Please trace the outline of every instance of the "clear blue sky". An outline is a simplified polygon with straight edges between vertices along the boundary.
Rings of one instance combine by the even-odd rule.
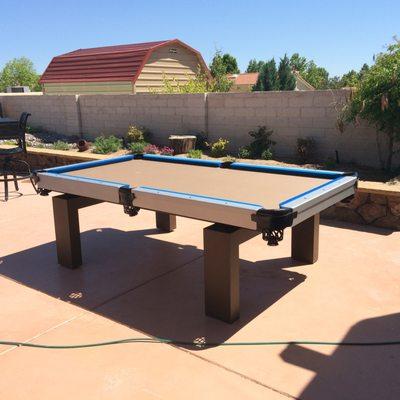
[[[383,50],[385,44],[391,43],[394,35],[400,36],[400,0],[342,0],[330,1],[326,0],[246,1],[207,0],[187,1],[170,0],[164,1],[106,0],[56,0],[50,1],[0,0],[0,68],[9,60],[15,57],[26,56],[33,61],[38,72],[42,73],[53,56],[80,48],[178,38],[199,50],[208,64],[217,48],[230,53],[238,59],[240,69],[244,72],[250,58],[267,59],[297,52],[327,69],[331,75],[342,74],[351,69],[359,69],[365,62],[371,64],[373,55]]]

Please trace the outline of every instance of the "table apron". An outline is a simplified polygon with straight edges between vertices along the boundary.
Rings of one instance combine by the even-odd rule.
[[[38,188],[49,190],[61,193],[65,193],[96,199],[107,202],[119,204],[120,202],[120,194],[119,190],[122,185],[106,184],[100,181],[97,182],[93,180],[71,177],[65,175],[61,175],[48,173],[38,173],[39,180],[38,183]]]
[[[133,202],[133,206],[149,210],[164,212],[170,214],[201,220],[235,226],[253,230],[257,229],[256,223],[250,217],[257,212],[257,206],[248,206],[245,204],[221,201],[199,197],[193,198],[188,198],[191,196],[175,196],[172,194],[159,193],[155,190],[150,191],[141,188],[131,189],[134,196]]]

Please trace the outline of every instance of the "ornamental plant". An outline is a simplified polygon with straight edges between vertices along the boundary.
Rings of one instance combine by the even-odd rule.
[[[266,129],[266,126],[259,126],[258,129],[249,132],[249,134],[253,139],[251,143],[249,144],[248,148],[250,152],[252,158],[260,158],[264,151],[268,150],[272,153],[272,147],[276,142],[271,139],[272,133],[273,135],[273,130]]]
[[[100,136],[95,139],[93,152],[95,153],[102,154],[107,154],[118,151],[122,148],[122,139],[120,139],[113,135],[107,137],[103,136]]]
[[[227,155],[227,147],[229,143],[229,141],[225,139],[221,138],[220,137],[217,141],[209,145],[210,147],[210,152],[212,157],[223,157]]]
[[[160,150],[157,146],[152,144],[148,144],[144,149],[143,151],[144,153],[153,154],[160,154]]]
[[[197,159],[201,159],[202,157],[202,150],[198,149],[194,150],[190,150],[187,154],[187,158]]]
[[[145,152],[145,148],[149,145],[147,142],[133,142],[135,143],[131,143],[129,146],[130,151],[134,154],[141,154]]]
[[[127,144],[138,142],[146,142],[149,138],[150,132],[144,127],[140,126],[130,125],[128,129],[128,131],[125,137],[125,140]]]
[[[163,155],[169,156],[173,156],[174,152],[174,150],[172,148],[165,146],[160,149],[160,154]]]
[[[364,120],[370,125],[374,126],[377,130],[378,155],[382,168],[389,171],[392,171],[392,161],[395,154],[400,152],[399,144],[400,140],[400,41],[396,39],[396,43],[388,46],[386,52],[380,53],[375,59],[375,63],[370,69],[365,71],[362,77],[354,90],[352,90],[349,98],[339,114],[338,123],[338,127],[340,131],[344,130],[346,124],[352,122],[358,124],[360,120]],[[382,136],[385,140],[386,144],[386,149],[382,149],[381,140]]]

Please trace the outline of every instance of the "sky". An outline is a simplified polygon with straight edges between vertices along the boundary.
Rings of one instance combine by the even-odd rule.
[[[208,64],[217,49],[230,53],[237,58],[240,70],[244,72],[250,59],[266,60],[274,57],[278,59],[286,53],[290,55],[297,52],[327,69],[331,76],[340,75],[352,69],[359,70],[364,63],[373,64],[373,55],[383,51],[386,45],[393,42],[393,36],[400,36],[400,0],[336,0],[296,0],[274,1],[198,0],[194,1],[164,0],[141,1],[129,0],[79,0],[36,1],[16,0],[0,0],[0,69],[10,59],[25,56],[31,59],[39,73],[43,72],[53,56],[81,48],[162,40],[177,38],[200,51]]]

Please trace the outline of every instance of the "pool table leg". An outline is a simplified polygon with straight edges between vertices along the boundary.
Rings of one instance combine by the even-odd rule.
[[[58,263],[63,266],[70,268],[77,268],[82,264],[81,247],[78,210],[81,208],[93,205],[101,202],[102,201],[66,194],[63,195],[52,197],[53,205],[53,209],[55,228]]]
[[[225,322],[231,323],[239,318],[239,245],[244,242],[259,234],[258,232],[226,225],[218,224],[214,224],[204,229],[204,274],[205,296],[205,311],[206,315],[219,319]]]
[[[157,228],[163,231],[168,232],[172,232],[175,228],[176,230],[176,217],[177,216],[166,213],[157,211],[156,214],[156,224]]]
[[[292,228],[292,258],[301,262],[314,263],[318,260],[319,236],[319,225],[320,217],[319,213],[305,220]]]

